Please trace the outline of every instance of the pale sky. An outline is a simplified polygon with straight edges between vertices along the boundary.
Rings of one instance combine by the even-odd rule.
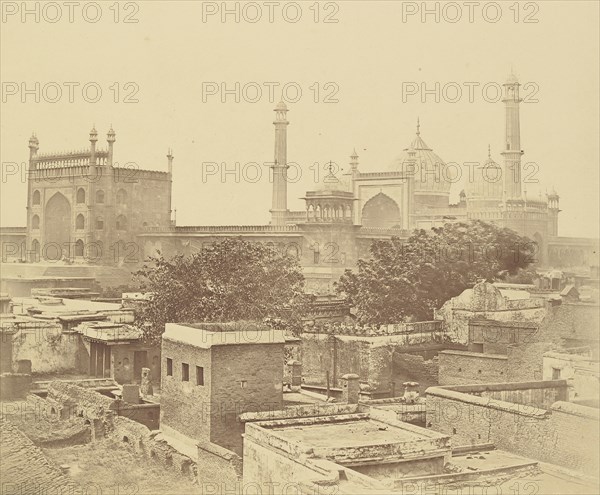
[[[121,3],[118,23],[112,1],[100,3],[102,16],[96,24],[85,20],[79,6],[70,24],[68,9],[62,2],[62,16],[50,9],[21,19],[20,2],[3,2],[1,45],[2,112],[0,137],[3,172],[10,169],[9,162],[25,163],[28,158],[28,139],[34,130],[40,142],[40,153],[89,147],[88,133],[94,123],[99,133],[99,147],[106,147],[106,135],[111,123],[116,133],[115,162],[135,162],[140,168],[167,170],[166,150],[171,147],[175,154],[173,193],[178,225],[267,224],[269,219],[271,188],[267,167],[255,182],[255,168],[243,165],[251,162],[266,163],[273,160],[274,106],[281,97],[281,86],[290,82],[289,99],[294,99],[294,86],[303,89],[299,102],[289,104],[288,159],[301,165],[302,179],[288,186],[289,209],[303,209],[302,195],[315,186],[312,164],[333,161],[346,168],[353,147],[358,151],[361,171],[384,171],[414,137],[416,122],[420,117],[422,139],[446,162],[485,161],[490,143],[493,157],[500,164],[504,130],[504,104],[485,101],[481,87],[490,82],[489,99],[494,99],[494,86],[503,83],[512,68],[530,96],[537,87],[536,102],[521,103],[521,146],[525,151],[523,162],[537,162],[539,183],[526,186],[532,198],[555,187],[560,196],[559,235],[597,237],[599,230],[599,1],[561,1],[521,2],[516,23],[513,2],[499,2],[502,17],[493,24],[494,10],[475,7],[472,24],[465,6],[460,21],[449,22],[457,13],[446,6],[438,23],[432,14],[423,21],[418,13],[403,20],[403,9],[419,8],[422,2],[368,1],[322,2],[319,7],[319,22],[315,22],[315,2],[298,2],[303,17],[293,24],[296,8],[280,2],[270,24],[268,5],[256,1],[263,17],[255,23],[248,22],[258,11],[245,7],[246,19],[211,15],[203,23],[203,8],[220,7],[221,2],[148,1]],[[3,226],[25,225],[26,187],[21,175],[3,175],[0,220]],[[402,97],[407,83],[437,87],[463,87],[463,96],[453,103],[430,93],[424,103],[420,94]],[[231,94],[223,104],[220,94],[203,98],[203,82],[235,88],[236,82],[249,91],[238,103]],[[235,175],[202,177],[203,162],[225,162],[232,171],[239,161],[240,181],[235,183]],[[98,103],[85,102],[80,88],[90,82],[89,98],[94,98],[94,84],[103,90]],[[40,103],[31,95],[22,103],[21,83],[34,90],[40,82]],[[272,103],[266,83],[279,83]],[[256,85],[263,88],[262,97],[251,103]],[[472,102],[465,83],[477,84]],[[77,83],[71,103],[66,83]],[[323,102],[335,89],[337,102]],[[132,103],[122,101],[138,87]],[[62,97],[55,97],[55,86],[63,87]],[[457,183],[452,189],[454,197],[463,186]],[[87,9],[88,20],[96,16],[94,9]],[[140,22],[123,23],[125,15]],[[327,15],[338,23],[322,22]],[[33,10],[37,2],[25,2]],[[233,10],[237,2],[225,2]],[[433,10],[437,2],[425,2]]]

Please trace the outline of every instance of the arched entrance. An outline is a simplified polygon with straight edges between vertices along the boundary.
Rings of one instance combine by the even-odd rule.
[[[362,211],[362,225],[367,227],[390,228],[400,224],[400,210],[396,202],[388,196],[382,193],[379,193],[367,201]]]
[[[45,245],[43,250],[43,254],[46,259],[54,260],[58,260],[62,259],[63,255],[68,253],[68,248],[70,240],[71,228],[71,207],[69,202],[63,194],[59,193],[55,193],[47,203],[45,209],[45,222],[44,226],[45,240]]]

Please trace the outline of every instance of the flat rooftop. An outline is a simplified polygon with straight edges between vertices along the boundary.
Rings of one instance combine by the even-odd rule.
[[[368,413],[337,414],[324,416],[303,417],[246,423],[245,439],[271,446],[293,457],[310,453],[310,457],[326,459],[345,466],[356,466],[374,463],[389,463],[439,457],[450,454],[450,438],[446,435],[391,418],[389,412],[372,410]]]
[[[345,421],[293,426],[287,426],[272,428],[272,431],[283,432],[287,439],[314,447],[327,447],[332,448],[355,447],[386,444],[394,444],[400,442],[408,442],[418,440],[422,437],[414,432],[399,428],[386,423],[369,418],[362,419],[349,419]]]
[[[201,348],[210,348],[214,346],[252,344],[265,344],[274,343],[285,344],[284,330],[277,330],[258,323],[251,323],[237,322],[235,323],[188,323],[184,324],[166,323],[163,340],[179,342]]]

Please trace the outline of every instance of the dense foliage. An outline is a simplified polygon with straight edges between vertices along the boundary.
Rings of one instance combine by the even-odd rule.
[[[178,255],[170,259],[158,255],[135,274],[143,290],[152,294],[151,300],[141,308],[137,318],[147,340],[156,342],[161,338],[166,322],[221,322],[242,320],[279,322],[292,330],[299,328],[301,315],[305,304],[304,281],[300,265],[296,259],[282,254],[260,243],[252,243],[239,239],[228,238],[189,256]]]
[[[412,319],[427,320],[433,318],[433,310],[440,307],[445,301],[481,280],[500,280],[511,274],[517,274],[535,261],[536,245],[530,240],[509,229],[478,221],[466,223],[453,223],[426,231],[417,229],[405,242],[398,239],[374,241],[371,247],[371,259],[358,261],[357,271],[346,270],[337,285],[338,292],[346,296],[355,309],[358,319],[363,323],[388,324]]]

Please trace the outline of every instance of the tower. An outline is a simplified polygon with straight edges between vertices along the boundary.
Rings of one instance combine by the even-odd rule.
[[[116,140],[116,135],[111,124],[111,127],[107,134],[108,150],[107,163],[108,167],[113,166],[113,147],[114,143]]]
[[[553,187],[552,192],[547,195],[547,201],[549,214],[549,218],[548,233],[553,236],[558,236],[558,214],[560,213],[559,204],[559,196]]]
[[[505,140],[504,151],[501,153],[504,159],[504,185],[507,199],[517,199],[521,198],[521,157],[523,153],[520,143],[520,133],[519,104],[521,101],[519,94],[519,83],[515,75],[511,73],[503,86],[504,90],[504,94],[503,101],[505,105]]]
[[[284,225],[286,221],[286,215],[288,214],[287,203],[287,127],[289,123],[287,120],[287,107],[283,101],[278,104],[274,110],[276,115],[274,123],[275,127],[275,134],[274,163],[272,167],[273,173],[273,188],[271,216],[271,224],[276,225]]]
[[[172,219],[172,211],[173,213],[172,204],[172,180],[173,162],[174,156],[170,147],[166,156],[168,160],[168,176],[170,185],[168,191],[168,216],[169,224],[175,225],[174,219]]]
[[[89,139],[91,144],[90,149],[90,166],[95,166],[96,164],[96,143],[98,139],[98,135],[94,125],[90,133]]]
[[[29,163],[30,167],[31,170],[35,169],[35,158],[37,154],[39,147],[39,142],[37,138],[33,132],[32,135],[30,139],[29,138],[30,159]]]

